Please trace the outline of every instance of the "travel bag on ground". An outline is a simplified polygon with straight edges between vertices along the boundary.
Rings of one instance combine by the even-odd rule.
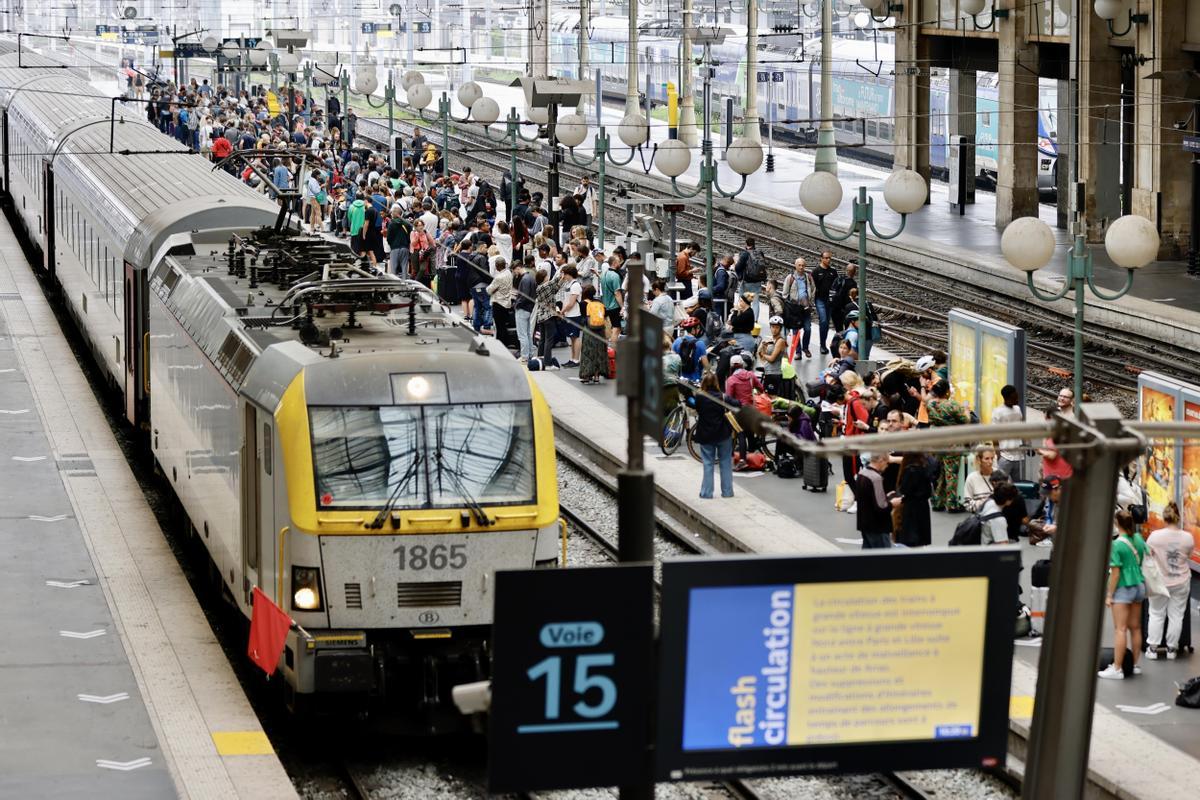
[[[802,458],[801,471],[802,487],[807,490],[817,492],[825,492],[828,488],[828,480],[831,469],[828,460],[821,456],[806,454]]]

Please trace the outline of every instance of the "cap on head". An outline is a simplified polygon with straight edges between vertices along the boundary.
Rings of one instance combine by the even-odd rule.
[[[744,365],[744,361],[741,355],[735,355],[730,358],[730,368],[743,367]]]
[[[931,355],[925,355],[918,359],[916,363],[916,368],[919,372],[923,372],[928,369],[933,367],[936,363],[934,359]]]
[[[784,323],[783,317],[776,315],[769,318],[769,325],[774,326],[782,326]]]

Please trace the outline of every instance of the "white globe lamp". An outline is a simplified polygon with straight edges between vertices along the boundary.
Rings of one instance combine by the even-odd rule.
[[[215,53],[220,47],[220,41],[214,36],[208,35],[201,42],[201,46],[206,52]]]
[[[962,13],[968,16],[975,16],[982,12],[986,4],[986,0],[959,0],[959,8]]]
[[[457,98],[459,103],[466,109],[473,109],[475,103],[481,99],[483,95],[480,86],[473,81],[468,81],[460,86],[457,92]]]
[[[486,97],[480,97],[470,108],[471,114],[475,121],[485,125],[489,125],[493,123],[499,118],[500,112],[499,106],[496,100]]]
[[[1111,21],[1116,19],[1123,7],[1121,0],[1095,0],[1094,6],[1094,10],[1097,16],[1107,21]]]
[[[354,85],[355,91],[361,94],[372,94],[378,87],[379,82],[375,70],[372,68],[361,70],[355,77]]]
[[[1055,250],[1054,234],[1048,225],[1037,217],[1022,217],[1010,222],[1002,234],[1001,249],[1005,259],[1017,269],[1028,272],[1033,272],[1048,264]]]
[[[838,208],[841,202],[843,193],[842,185],[835,174],[821,171],[811,173],[802,183],[799,192],[800,201],[805,210],[818,217],[822,217],[831,213]]]
[[[240,47],[234,42],[230,42],[222,45],[220,49],[222,55],[228,59],[234,59],[240,57]]]
[[[422,110],[428,106],[432,100],[432,91],[428,86],[423,83],[416,83],[407,90],[406,95],[408,105],[418,110]]]
[[[587,135],[588,127],[585,118],[578,114],[568,114],[558,119],[555,128],[555,134],[558,142],[569,148],[576,147],[583,143]]]
[[[415,85],[424,83],[424,77],[421,72],[414,70],[410,70],[405,72],[401,79],[401,86],[406,93]]]
[[[537,125],[547,125],[549,121],[548,109],[544,107],[526,107],[525,114],[527,120]]]
[[[861,4],[871,12],[877,12],[884,7],[888,0],[861,0]]]
[[[761,145],[745,137],[738,137],[732,141],[727,151],[727,163],[738,175],[748,175],[758,170],[763,161],[764,155]]]
[[[282,72],[287,73],[292,73],[297,71],[299,67],[299,58],[295,53],[284,51],[278,53],[277,60],[278,69]]]
[[[668,178],[675,178],[686,172],[690,164],[691,155],[690,150],[685,143],[677,139],[668,139],[658,144],[655,159],[655,163],[659,171]]]
[[[905,169],[892,173],[884,183],[884,198],[887,205],[897,213],[906,214],[914,213],[924,205],[927,195],[927,186],[920,174],[910,169]]]
[[[631,148],[637,147],[645,143],[647,139],[647,120],[641,113],[633,113],[624,117],[618,125],[618,138],[627,146]]]
[[[248,51],[248,58],[251,65],[257,67],[265,65],[268,61],[269,53],[268,49],[263,49],[261,43],[259,46]]]
[[[1128,269],[1137,269],[1157,259],[1160,244],[1160,236],[1153,222],[1143,216],[1133,215],[1125,215],[1120,217],[1110,225],[1105,235],[1105,248],[1109,256],[1116,265]]]

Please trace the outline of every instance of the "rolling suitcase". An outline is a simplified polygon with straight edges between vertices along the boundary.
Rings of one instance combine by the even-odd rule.
[[[607,349],[607,370],[606,377],[610,380],[615,380],[617,376],[616,355],[616,349],[610,346]]]
[[[1185,608],[1180,637],[1177,650],[1180,654],[1194,652],[1194,647],[1192,641],[1190,613],[1192,604],[1192,598],[1190,592]],[[1146,639],[1145,644],[1147,648],[1157,649],[1166,647],[1165,641],[1168,621],[1164,620],[1162,639],[1157,642],[1150,642],[1148,637],[1149,625],[1149,600],[1142,603],[1142,630]]]
[[[825,492],[828,488],[828,481],[831,468],[828,460],[824,457],[804,454],[802,460],[802,468],[801,472],[802,486],[805,490],[816,492]]]
[[[1031,568],[1031,586],[1038,588],[1042,588],[1049,587],[1051,563],[1049,559],[1042,559],[1035,562]]]
[[[1032,628],[1035,632],[1040,634],[1044,633],[1045,620],[1045,616],[1048,600],[1049,587],[1036,587],[1031,588],[1030,607],[1030,613]]]

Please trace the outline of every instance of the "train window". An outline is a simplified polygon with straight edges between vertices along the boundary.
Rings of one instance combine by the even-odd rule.
[[[986,112],[979,112],[980,124],[986,126],[990,126],[991,122],[990,118],[992,113],[990,111]]]
[[[868,120],[866,123],[866,132],[868,137],[876,138],[878,134],[878,125],[876,121],[872,120]]]
[[[881,122],[879,124],[879,138],[883,140],[887,141],[892,139],[892,124]]]
[[[531,404],[527,402],[502,402],[478,404],[387,406],[377,408],[309,407],[318,505],[322,508],[379,508],[394,496],[394,509],[425,506],[456,507],[475,502],[484,505],[536,502],[536,478]]]

